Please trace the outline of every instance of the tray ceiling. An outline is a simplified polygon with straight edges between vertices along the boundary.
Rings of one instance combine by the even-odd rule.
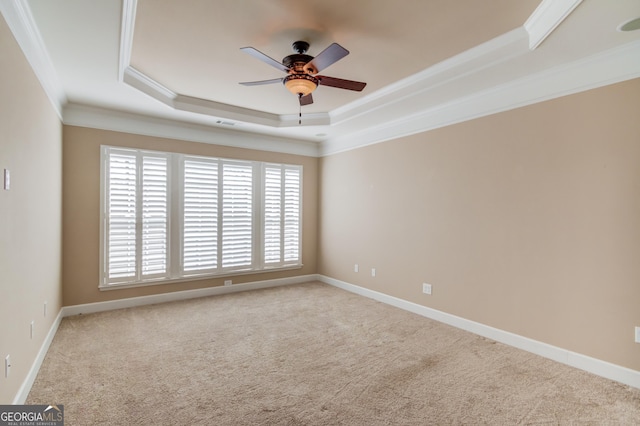
[[[640,77],[640,31],[618,32],[619,25],[640,15],[640,3],[636,0],[487,0],[406,0],[398,2],[383,0],[308,0],[304,1],[282,0],[252,2],[223,0],[0,0],[0,9],[65,123],[217,143],[320,155],[441,126],[626,79]],[[302,107],[302,125],[298,124],[299,106],[296,97],[279,84],[245,87],[238,82],[279,78],[284,74],[239,50],[250,45],[277,60],[292,53],[291,42],[307,40],[313,57],[334,41],[348,49],[351,54],[322,71],[323,75],[368,82],[362,93],[321,86],[314,92],[314,104]],[[285,148],[282,144],[298,144],[299,148]]]

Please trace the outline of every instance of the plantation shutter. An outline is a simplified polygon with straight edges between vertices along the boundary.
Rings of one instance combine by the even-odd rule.
[[[281,167],[267,166],[264,173],[264,254],[264,264],[280,263],[282,259],[282,232],[283,228],[282,201],[283,197],[282,172]]]
[[[183,233],[183,268],[184,273],[199,272],[217,269],[218,263],[218,163],[214,161],[192,160],[188,159],[184,161]]]
[[[168,230],[169,208],[168,177],[168,162],[167,157],[143,155],[142,160],[142,232],[141,272],[143,276],[160,275],[166,275],[168,271]]]
[[[253,235],[253,164],[226,162],[222,164],[222,239],[221,243],[222,253],[222,268],[240,269],[245,266],[251,268],[253,261],[252,245]]]
[[[106,251],[105,280],[110,282],[136,277],[136,239],[137,235],[136,224],[137,162],[135,154],[123,154],[110,152],[107,158],[106,195],[107,199],[106,204]]]
[[[284,234],[283,238],[284,242],[283,246],[284,258],[284,262],[300,262],[301,220],[301,172],[300,168],[293,168],[287,167],[284,171],[284,203],[283,207],[284,213]]]
[[[264,225],[263,236],[263,258],[265,265],[275,266],[300,262],[300,197],[301,171],[300,167],[281,165],[266,165],[264,169],[263,220]]]
[[[100,287],[153,284],[161,282],[184,280],[198,276],[212,276],[301,266],[301,166],[245,161],[103,146],[101,150],[101,230]]]

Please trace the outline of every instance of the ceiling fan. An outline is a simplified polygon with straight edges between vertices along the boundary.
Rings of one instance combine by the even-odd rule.
[[[258,59],[288,74],[287,76],[281,78],[259,81],[239,83],[246,86],[262,85],[282,82],[289,91],[298,96],[300,106],[308,105],[313,103],[312,92],[320,85],[356,91],[362,91],[367,83],[326,76],[316,74],[349,54],[348,50],[336,43],[332,44],[315,57],[306,54],[310,44],[304,41],[297,41],[292,44],[293,49],[296,53],[286,56],[281,63],[252,47],[243,47],[241,50]]]

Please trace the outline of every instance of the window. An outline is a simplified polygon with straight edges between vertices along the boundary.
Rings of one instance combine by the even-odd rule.
[[[229,274],[246,273],[301,266],[301,204],[302,166],[201,157],[103,146],[101,168],[101,263],[100,288],[144,284]]]

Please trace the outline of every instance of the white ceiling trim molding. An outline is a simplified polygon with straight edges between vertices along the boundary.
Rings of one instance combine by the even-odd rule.
[[[543,0],[533,13],[527,20],[524,25],[530,36],[529,47],[532,50],[536,49],[570,14],[583,0]]]
[[[527,47],[528,35],[524,28],[520,27],[436,64],[420,72],[385,87],[360,99],[331,112],[332,124],[337,126],[359,116],[368,115],[372,112],[379,109],[388,109],[386,117],[393,113],[392,108],[412,98],[427,96],[427,92],[477,74],[490,67],[498,65],[528,53]]]
[[[124,81],[124,74],[129,64],[131,57],[131,50],[133,47],[133,37],[134,25],[136,21],[136,11],[138,8],[138,0],[123,0],[122,5],[122,23],[120,26],[120,60],[118,66],[118,81]]]
[[[0,10],[20,47],[59,117],[62,121],[62,110],[67,101],[64,89],[59,79],[32,15],[30,7],[25,0],[0,0]]]
[[[264,151],[292,154],[314,157],[318,157],[318,146],[317,142],[297,140],[250,133],[157,117],[153,117],[129,112],[112,110],[98,107],[69,103],[64,108],[64,125],[93,128],[148,136],[165,138]],[[233,123],[220,122],[221,126]]]
[[[123,72],[123,82],[173,109],[178,110],[197,113],[226,120],[242,121],[254,124],[276,128],[298,126],[297,115],[279,115],[232,105],[175,93],[158,82],[131,66],[127,66]],[[305,125],[330,125],[330,116],[326,113],[305,114]]]
[[[323,143],[320,149],[320,156],[326,156],[459,123],[477,118],[600,87],[635,78],[640,78],[640,40],[598,54],[549,69],[494,87],[424,110],[398,120],[358,132],[331,139]]]

